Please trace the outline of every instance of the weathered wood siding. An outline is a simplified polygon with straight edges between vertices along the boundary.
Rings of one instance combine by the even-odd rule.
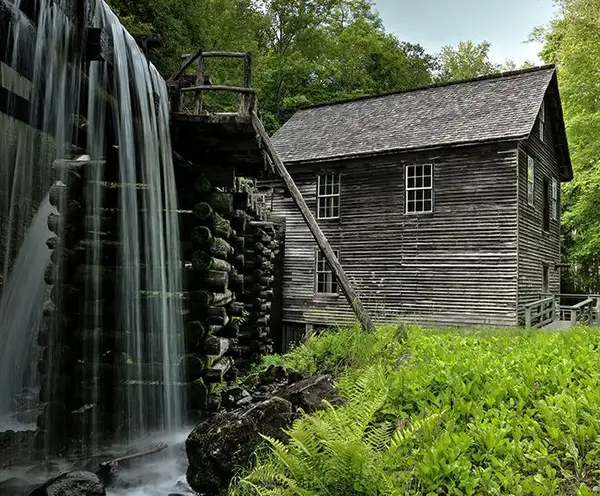
[[[344,161],[322,165],[289,166],[290,172],[311,209],[316,211],[316,174],[332,170],[341,173],[341,218],[337,220],[319,220],[321,227],[335,249],[339,249],[341,262],[363,301],[378,322],[394,322],[405,319],[429,323],[467,325],[473,324],[512,325],[516,320],[517,272],[517,171],[516,148],[515,144],[490,147],[475,147],[412,155],[406,154],[373,159]],[[274,212],[287,218],[286,249],[284,272],[284,318],[286,322],[313,324],[340,324],[354,321],[349,306],[342,295],[336,298],[315,294],[315,264],[316,246],[295,205],[277,182],[267,182],[262,185],[273,187],[272,205]],[[404,164],[434,163],[434,214],[404,215]]]
[[[550,123],[550,113],[546,121],[543,143],[540,139],[539,130],[539,119],[537,120],[530,138],[520,144],[519,161],[519,308],[528,303],[539,299],[542,289],[543,267],[545,263],[550,265],[549,276],[549,289],[551,293],[560,293],[560,272],[554,265],[560,262],[560,210],[561,196],[559,187],[558,202],[558,219],[550,221],[550,228],[547,233],[543,228],[543,183],[546,178],[550,184],[553,177],[560,181],[560,173],[555,146],[555,140]],[[533,156],[535,163],[534,206],[529,206],[527,199],[527,155]],[[521,309],[520,318],[524,314]]]

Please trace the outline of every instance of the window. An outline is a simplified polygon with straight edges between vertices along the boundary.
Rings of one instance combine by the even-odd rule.
[[[317,294],[338,294],[338,283],[329,264],[328,264],[324,255],[320,250],[318,250],[316,260],[316,290]],[[339,258],[339,251],[335,250],[334,251],[335,256]]]
[[[552,181],[551,202],[551,210],[552,220],[558,220],[558,190],[559,188],[557,179],[553,177]]]
[[[527,168],[527,192],[528,204],[532,206],[534,205],[534,195],[535,173],[535,162],[533,158],[528,155],[527,157],[528,161]]]
[[[550,185],[547,179],[543,179],[543,184],[543,230],[547,232],[550,230],[550,217],[551,213],[550,204]]]
[[[539,114],[539,138],[543,143],[544,139],[545,128],[546,118],[546,114],[545,103],[542,103]]]
[[[542,281],[542,293],[544,294],[548,294],[549,292],[549,265],[547,264],[543,264]]]
[[[429,213],[433,211],[433,164],[427,164],[425,165],[408,165],[406,168],[406,213],[412,214],[419,213]]]
[[[340,217],[340,174],[324,174],[322,175],[318,175],[317,188],[317,215],[318,219],[335,219]]]

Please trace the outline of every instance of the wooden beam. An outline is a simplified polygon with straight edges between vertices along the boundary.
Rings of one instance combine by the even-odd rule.
[[[268,155],[272,161],[277,172],[283,180],[291,195],[298,207],[318,246],[324,255],[339,283],[346,298],[364,329],[370,331],[374,331],[375,327],[361,301],[355,292],[340,263],[303,197],[275,149],[262,123],[255,111],[252,111],[251,116],[254,127],[262,141]]]

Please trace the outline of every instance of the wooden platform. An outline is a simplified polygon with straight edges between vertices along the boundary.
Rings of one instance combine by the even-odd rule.
[[[224,168],[234,168],[234,176],[252,178],[265,177],[269,168],[266,161],[261,142],[257,135],[250,116],[241,114],[226,114],[192,115],[180,113],[173,113],[171,123],[172,145],[174,151],[192,163],[204,166]]]

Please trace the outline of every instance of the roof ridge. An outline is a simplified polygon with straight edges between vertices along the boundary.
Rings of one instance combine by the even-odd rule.
[[[376,94],[317,103],[299,107],[299,111],[322,107],[326,107],[389,96],[397,95],[426,90],[475,82],[489,80],[499,79],[537,72],[545,70],[555,69],[554,63],[545,65],[522,69],[495,73],[478,77],[453,81],[447,82],[435,83],[418,87],[402,90],[393,91]]]

